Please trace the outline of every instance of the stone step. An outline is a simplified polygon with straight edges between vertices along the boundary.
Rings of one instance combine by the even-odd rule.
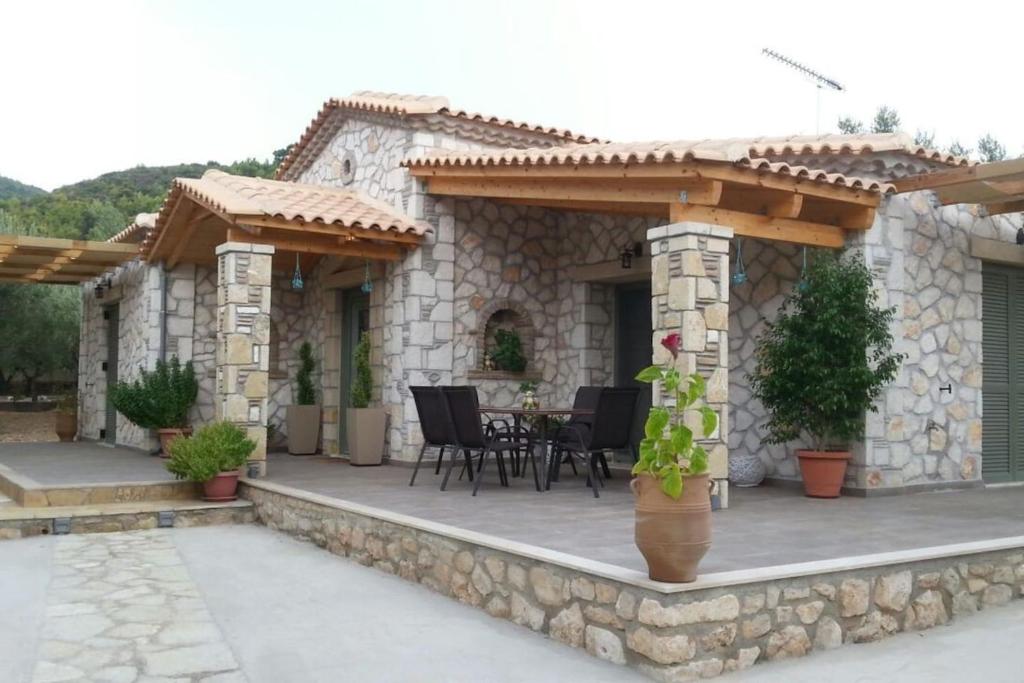
[[[194,500],[198,498],[199,488],[194,482],[182,481],[120,482],[52,485],[40,483],[4,465],[0,465],[0,492],[22,507],[38,508],[43,507],[60,507],[150,501],[185,500]]]
[[[185,527],[230,524],[251,523],[255,521],[254,504],[243,500],[216,503],[197,500],[164,500],[87,505],[38,507],[0,506],[0,540],[56,533],[96,533],[156,528],[162,526]],[[161,512],[166,519],[161,522]]]

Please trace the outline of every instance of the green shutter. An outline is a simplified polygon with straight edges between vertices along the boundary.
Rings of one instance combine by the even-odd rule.
[[[1018,463],[1024,415],[1024,315],[1024,271],[986,264],[983,270],[983,436],[982,471],[985,481],[996,482],[1016,480],[1024,462]]]

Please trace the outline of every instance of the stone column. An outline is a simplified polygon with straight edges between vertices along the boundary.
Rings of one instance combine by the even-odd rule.
[[[698,372],[707,380],[706,403],[719,414],[719,429],[708,438],[700,440],[708,452],[710,473],[725,508],[728,502],[728,395],[729,241],[733,235],[733,229],[699,223],[683,222],[655,228],[648,231],[652,261],[652,310],[654,362],[658,364],[669,362],[672,355],[659,343],[668,333],[679,332],[683,342],[675,365],[683,375]],[[661,403],[660,388],[655,385],[653,399],[655,404]],[[698,420],[694,432],[696,437],[700,433]]]
[[[266,474],[266,433],[268,404],[269,337],[271,294],[271,268],[274,246],[229,242],[219,246],[216,251],[218,262],[218,285],[215,419],[237,423],[258,446],[250,457],[250,464],[257,463],[261,475]]]

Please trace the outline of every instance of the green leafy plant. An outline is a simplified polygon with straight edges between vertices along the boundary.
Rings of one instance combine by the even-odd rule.
[[[355,348],[354,353],[355,364],[354,373],[350,394],[352,407],[357,408],[368,408],[372,397],[373,385],[372,372],[370,364],[370,354],[371,346],[368,332],[363,332],[358,343]]]
[[[311,344],[304,341],[299,350],[299,368],[296,375],[296,405],[314,405],[316,401],[316,395],[313,378],[313,374],[316,365]]]
[[[538,388],[539,384],[537,381],[532,380],[528,380],[520,383],[519,387],[519,391],[524,394],[528,392],[536,392]]]
[[[156,368],[151,372],[140,368],[140,377],[132,382],[118,382],[111,390],[111,399],[115,408],[131,422],[143,428],[153,429],[183,428],[188,426],[188,413],[197,398],[198,382],[191,361],[182,366],[176,355],[168,362],[161,360],[157,361]]]
[[[76,394],[70,393],[60,397],[56,404],[56,410],[62,413],[73,414],[77,412],[78,404],[78,398]]]
[[[700,413],[701,438],[708,438],[718,426],[718,414],[705,404],[701,403],[706,391],[706,381],[697,372],[684,377],[672,364],[649,366],[636,375],[636,380],[648,383],[661,383],[664,396],[674,399],[672,406],[652,406],[645,424],[645,434],[640,444],[638,461],[633,468],[633,474],[648,474],[660,480],[661,491],[676,500],[683,494],[684,477],[702,474],[708,470],[708,456],[704,447],[695,442],[693,430],[687,425],[686,416],[687,411]],[[673,360],[677,358],[681,339],[679,333],[671,333],[660,342],[672,355]]]
[[[198,482],[208,481],[220,473],[237,470],[243,466],[256,446],[237,425],[227,422],[216,422],[201,428],[194,436],[177,438],[170,445],[171,457],[165,467],[178,479],[185,479]]]
[[[510,372],[525,372],[527,362],[522,347],[521,339],[515,331],[499,329],[495,331],[495,346],[491,354],[494,361],[499,369]]]
[[[884,386],[896,377],[903,355],[891,352],[893,341],[890,328],[896,309],[880,309],[870,273],[861,256],[852,253],[841,256],[823,251],[814,258],[802,283],[787,296],[777,319],[769,323],[757,341],[755,369],[748,377],[754,395],[769,411],[767,443],[784,443],[804,436],[816,451],[846,445],[863,437],[865,411],[877,409],[873,404]]]

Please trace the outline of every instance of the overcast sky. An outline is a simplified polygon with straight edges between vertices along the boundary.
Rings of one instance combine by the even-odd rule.
[[[797,73],[760,55],[769,46],[844,84],[848,91],[821,95],[820,132],[831,132],[840,113],[869,119],[878,103],[897,107],[906,130],[932,129],[943,146],[955,137],[973,147],[980,134],[993,132],[1015,156],[1024,152],[1024,94],[1020,87],[1022,6],[1008,2],[759,2],[535,1],[323,2],[303,1],[48,2],[5,3],[2,12],[0,111],[0,174],[48,189],[130,166],[262,157],[298,138],[325,99],[363,89],[447,96],[453,106],[625,141],[816,133],[816,88]]]

